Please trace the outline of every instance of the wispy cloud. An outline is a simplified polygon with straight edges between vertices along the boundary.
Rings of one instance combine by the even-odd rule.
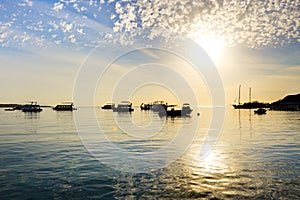
[[[291,66],[286,68],[285,70],[289,72],[293,72],[298,73],[299,76],[300,74],[300,65],[296,66]]]
[[[59,1],[54,3],[50,3],[39,1],[29,3],[29,1],[18,1],[21,3],[7,2],[2,4],[0,13],[2,17],[2,21],[0,23],[0,45],[3,47],[14,46],[35,45],[47,47],[51,44],[54,45],[77,45],[82,47],[89,46],[88,44],[98,45],[100,41],[104,41],[104,33],[113,30],[107,27],[109,26],[101,21],[97,21],[97,17],[101,16],[99,13],[101,10],[99,6],[102,2],[90,2],[64,1]],[[92,12],[87,11],[87,6],[91,6],[90,8]]]

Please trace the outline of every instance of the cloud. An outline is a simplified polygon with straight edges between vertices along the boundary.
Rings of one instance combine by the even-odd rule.
[[[58,2],[54,3],[54,5],[52,9],[56,11],[62,10],[64,8],[64,4],[61,3],[61,2]]]
[[[0,3],[2,20],[0,24],[1,36],[0,44],[3,46],[18,42],[13,40],[15,35],[9,30],[16,30],[20,33],[25,32],[36,37],[48,39],[53,42],[51,35],[56,34],[61,38],[57,41],[73,43],[67,38],[74,34],[74,40],[88,46],[101,42],[118,42],[122,44],[128,44],[140,37],[152,39],[159,37],[169,40],[176,34],[186,36],[195,39],[209,34],[224,38],[229,45],[243,44],[252,48],[257,48],[265,46],[280,46],[284,44],[300,41],[300,0],[286,0],[282,1],[272,0],[268,1],[254,0],[237,1],[225,0],[196,1],[192,0],[174,0],[170,1],[164,0],[141,0],[137,1],[119,0],[91,0],[87,1],[77,0],[58,0],[52,3],[40,1],[33,2],[29,0],[16,0],[16,3],[8,2]],[[111,35],[113,39],[106,41],[106,35]],[[107,26],[109,30],[100,27]],[[22,33],[16,37],[23,37]],[[27,42],[33,42],[29,38]]]
[[[61,20],[59,24],[59,25],[61,28],[61,29],[64,33],[69,32],[70,32],[73,26],[73,24],[72,23],[68,23],[65,21]]]
[[[16,0],[16,3],[8,2],[0,3],[1,8],[0,13],[2,17],[0,24],[0,46],[5,47],[20,47],[28,45],[33,46],[41,46],[45,47],[54,46],[58,44],[65,45],[79,45],[80,47],[89,46],[95,46],[104,40],[103,36],[108,30],[107,26],[96,20],[95,19],[101,10],[100,7],[101,1],[82,2],[73,0],[71,1],[59,1],[51,3],[40,1],[34,2],[30,8],[24,6],[24,1],[20,0]],[[88,8],[92,11],[90,15],[84,15],[81,13],[88,13]],[[92,7],[86,7],[91,3],[92,3]]]
[[[228,0],[220,1],[216,0],[210,1],[199,1],[189,0],[185,1],[179,0],[168,1],[156,0],[150,1],[142,0],[135,2],[122,2],[122,7],[119,7],[120,3],[116,3],[115,11],[118,16],[115,21],[115,26],[118,31],[132,32],[137,27],[143,29],[150,28],[151,30],[147,37],[162,36],[157,31],[171,30],[179,34],[188,35],[191,33],[199,33],[197,37],[205,34],[212,33],[219,36],[223,36],[229,44],[234,45],[241,43],[245,44],[250,47],[258,47],[270,45],[276,46],[299,40],[299,32],[300,6],[299,1],[294,1],[290,0],[284,1],[260,1],[256,0],[250,1],[232,1]]]
[[[24,6],[32,7],[33,3],[32,1],[28,0],[23,0],[25,1],[20,1],[22,2],[18,3],[19,6],[26,7]]]
[[[282,69],[282,71],[287,73],[290,74],[295,75],[293,76],[298,76],[299,80],[300,78],[299,74],[300,76],[300,65],[296,65],[298,66],[290,66]]]

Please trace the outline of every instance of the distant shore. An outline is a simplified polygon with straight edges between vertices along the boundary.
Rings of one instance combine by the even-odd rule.
[[[19,104],[13,104],[10,103],[6,104],[0,104],[0,107],[4,108],[13,107],[19,106]]]
[[[0,103],[0,108],[13,108],[17,106],[21,106],[22,104],[8,103],[2,103],[1,105]],[[53,106],[45,105],[40,106],[43,107],[51,107]]]

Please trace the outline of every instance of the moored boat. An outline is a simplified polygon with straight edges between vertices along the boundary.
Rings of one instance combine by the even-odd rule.
[[[152,108],[152,104],[150,103],[146,104],[142,103],[140,106],[140,109],[143,110],[150,110]]]
[[[100,108],[104,109],[108,109],[106,110],[112,109],[116,106],[115,105],[114,103],[108,103],[104,105]]]
[[[260,108],[256,110],[253,112],[256,114],[262,115],[260,114],[266,114],[266,109],[262,108]]]
[[[14,107],[14,110],[22,110],[23,109],[23,105],[18,105]]]
[[[75,108],[73,102],[63,102],[62,104],[56,105],[53,109],[53,110],[58,111],[72,111],[77,109]]]
[[[114,112],[133,112],[134,110],[132,107],[132,103],[128,101],[121,101],[121,103],[116,106],[118,107],[114,107],[112,108]]]
[[[15,109],[13,108],[7,108],[3,110],[7,111],[15,111]]]
[[[160,115],[158,116],[164,117],[162,116],[178,117],[185,117],[190,116],[190,115],[193,110],[191,109],[189,104],[188,103],[184,103],[181,109],[182,110],[178,110],[174,109],[175,106],[173,105],[168,107],[172,107],[169,111],[167,107],[165,110],[161,110],[158,114]]]
[[[263,108],[267,108],[271,106],[267,103],[260,102],[256,101],[252,101],[251,98],[252,94],[251,93],[251,86],[249,89],[249,101],[244,103],[241,103],[240,100],[241,96],[240,98],[241,90],[241,85],[239,85],[238,102],[238,104],[233,104],[232,106],[236,109],[250,109]]]
[[[22,111],[25,112],[41,112],[42,110],[40,106],[40,105],[37,104],[37,102],[31,102],[30,104],[26,104],[23,106],[22,107]]]
[[[182,116],[186,116],[190,115],[190,114],[193,110],[191,108],[189,103],[184,103],[182,107]]]
[[[158,112],[166,110],[168,106],[168,104],[163,101],[154,101],[152,107],[151,105],[151,110],[155,112]]]

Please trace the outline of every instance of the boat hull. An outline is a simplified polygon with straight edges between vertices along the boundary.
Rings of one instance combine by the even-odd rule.
[[[58,111],[72,111],[77,109],[75,108],[73,103],[69,103],[71,104],[61,104],[54,107],[53,110]]]
[[[169,110],[164,110],[159,112],[159,116],[164,117],[162,116],[177,117],[186,117],[190,116],[190,115],[192,111],[192,109],[188,108],[184,108],[181,110],[177,110],[173,109]]]
[[[43,110],[40,108],[32,108],[34,109],[30,108],[23,108],[22,111],[25,112],[40,112]]]
[[[73,108],[53,108],[53,110],[58,111],[72,111],[75,109]]]
[[[108,103],[110,104],[106,104],[101,107],[102,109],[106,110],[110,110],[114,109],[115,105],[116,104],[110,103],[112,104]]]
[[[140,107],[141,110],[151,110],[152,108],[152,104],[141,104]]]
[[[13,108],[7,108],[3,110],[7,111],[15,111],[15,109]]]
[[[271,106],[267,103],[255,102],[249,102],[247,103],[239,104],[235,105],[231,105],[236,109],[252,109],[263,108],[267,108]]]
[[[254,111],[254,113],[259,115],[266,114],[266,110],[264,109],[258,109]]]
[[[112,108],[112,106],[102,106],[101,108],[105,110],[111,110]]]
[[[135,110],[132,108],[115,108],[114,107],[113,112],[132,112]]]
[[[132,107],[132,103],[131,103],[128,101],[125,101],[121,102],[121,103],[116,106],[118,107],[113,107],[113,112],[133,112],[134,110]]]
[[[31,102],[31,104],[27,104],[23,106],[22,107],[22,111],[25,112],[41,112],[42,110],[40,106],[40,105],[37,104],[37,102]]]

